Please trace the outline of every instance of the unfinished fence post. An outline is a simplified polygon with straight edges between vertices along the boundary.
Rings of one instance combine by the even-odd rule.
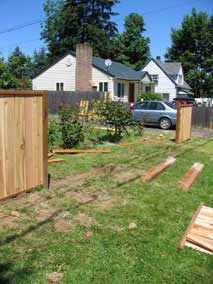
[[[176,132],[176,143],[181,143],[187,140],[191,139],[192,133],[192,105],[179,105],[177,108],[177,113]]]
[[[43,94],[42,103],[42,108],[43,126],[43,185],[44,187],[48,188],[48,94]]]

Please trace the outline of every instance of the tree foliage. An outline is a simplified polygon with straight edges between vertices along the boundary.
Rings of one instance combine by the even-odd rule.
[[[180,29],[172,29],[172,35],[171,33],[172,42],[172,46],[167,50],[166,58],[170,61],[178,61],[182,62],[186,80],[193,89],[194,94],[198,97],[213,96],[213,16],[209,17],[207,13],[201,12],[197,13],[195,9],[192,9],[192,14],[185,17],[183,21]]]
[[[108,1],[102,0],[47,0],[44,6],[44,8],[46,15],[46,20],[42,34],[42,37],[48,46],[49,51],[52,58],[62,54],[69,50],[74,50],[77,43],[88,42],[93,46],[94,54],[103,57],[107,57],[111,55],[111,40],[117,32],[117,27],[110,17],[116,14],[111,10],[115,4],[119,2],[119,0],[112,0]]]
[[[131,67],[136,70],[141,70],[147,60],[150,56],[150,52],[149,45],[150,41],[149,38],[143,36],[143,32],[145,32],[144,24],[144,20],[142,16],[136,13],[130,13],[125,19],[125,25],[124,23],[125,30],[122,34],[118,35],[117,39],[115,40],[116,54],[117,54],[116,59],[121,62]]]

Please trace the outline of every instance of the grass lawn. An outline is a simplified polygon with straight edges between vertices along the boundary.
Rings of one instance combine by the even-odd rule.
[[[213,207],[213,140],[202,138],[195,138],[185,143],[178,145],[171,141],[171,134],[165,134],[161,142],[144,142],[124,147],[114,146],[111,154],[85,154],[66,156],[64,163],[50,165],[49,170],[52,177],[52,190],[41,189],[18,198],[6,201],[0,205],[0,284],[41,284],[48,283],[47,274],[54,272],[63,272],[64,276],[60,283],[80,283],[84,284],[91,283],[122,284],[126,283],[151,284],[170,284],[174,283],[187,284],[211,284],[213,279],[212,268],[212,257],[189,248],[178,250],[177,245],[190,221],[200,202],[204,202],[208,206]],[[189,192],[180,191],[177,186],[179,180],[194,162],[204,163],[205,168]],[[140,178],[146,170],[164,160],[170,156],[176,156],[177,160],[176,164],[150,183],[144,184]],[[93,231],[93,237],[87,239],[84,234],[89,231]],[[135,223],[138,227],[134,229],[128,229],[129,223]],[[159,133],[146,132],[145,136],[155,135],[159,137]],[[131,136],[128,140],[135,141]]]

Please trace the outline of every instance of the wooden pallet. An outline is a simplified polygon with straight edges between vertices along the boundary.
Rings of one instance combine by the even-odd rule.
[[[179,183],[179,188],[186,190],[189,190],[192,185],[198,176],[201,172],[204,166],[203,164],[199,163],[195,163],[183,177]]]
[[[143,178],[143,182],[148,182],[152,180],[152,179],[156,177],[165,170],[176,162],[176,159],[172,157],[171,157],[169,158],[165,161],[166,162],[161,163],[158,165],[148,170],[145,174]]]
[[[57,149],[53,151],[56,154],[74,154],[89,153],[110,153],[111,151],[111,150],[95,149],[69,149],[59,150]]]
[[[186,246],[200,251],[206,253],[213,255],[213,208],[208,207],[201,203],[194,215],[179,244],[179,248],[182,249]]]

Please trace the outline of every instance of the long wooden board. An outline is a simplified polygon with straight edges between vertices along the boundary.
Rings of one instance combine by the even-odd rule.
[[[111,150],[95,149],[69,149],[59,150],[57,149],[52,151],[56,154],[74,154],[89,153],[110,153],[111,151]]]
[[[176,159],[172,157],[171,157],[169,158],[165,161],[166,162],[161,163],[158,165],[148,170],[145,174],[143,178],[143,182],[148,182],[152,180],[152,179],[156,177],[165,170],[176,162]]]
[[[204,166],[203,164],[199,163],[195,163],[183,177],[179,183],[179,188],[186,190],[189,190],[196,179],[201,172]]]
[[[64,159],[56,158],[58,159],[54,159],[48,160],[48,163],[57,163],[64,162]]]

